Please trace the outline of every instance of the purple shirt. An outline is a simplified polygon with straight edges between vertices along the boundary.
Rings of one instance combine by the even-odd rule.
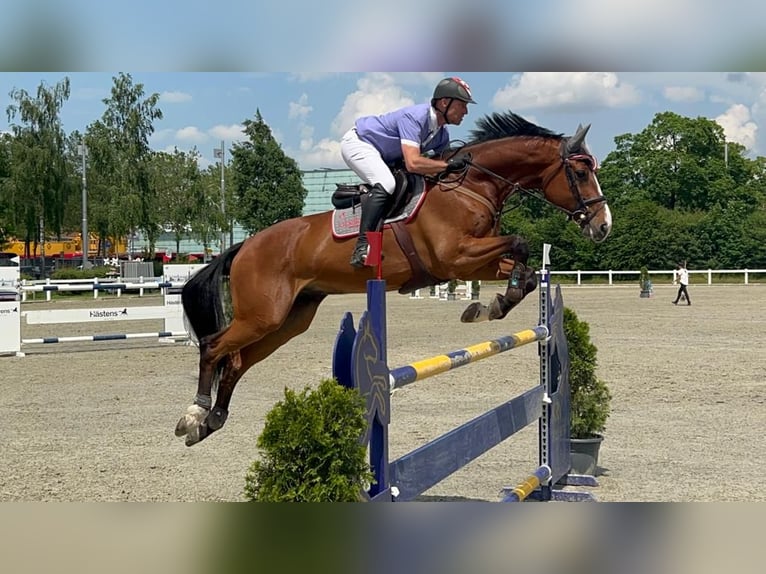
[[[382,159],[389,164],[404,157],[400,146],[405,145],[417,146],[422,154],[433,149],[438,153],[449,145],[449,135],[446,126],[438,127],[435,113],[430,105],[426,103],[402,108],[383,115],[362,117],[356,121],[355,126],[360,139],[374,146],[381,154]]]

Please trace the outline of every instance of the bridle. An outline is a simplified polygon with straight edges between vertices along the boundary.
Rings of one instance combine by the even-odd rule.
[[[591,172],[596,173],[598,169],[598,163],[595,157],[587,153],[566,154],[566,142],[562,142],[560,161],[546,168],[541,174],[542,182],[541,188],[528,188],[474,162],[469,155],[466,159],[467,168],[456,179],[447,181],[441,180],[442,186],[446,183],[455,183],[454,190],[472,198],[489,207],[489,202],[483,197],[462,185],[469,166],[506,184],[508,192],[501,194],[501,199],[498,206],[493,206],[495,213],[495,219],[498,220],[503,206],[510,196],[519,193],[540,200],[565,213],[567,217],[583,227],[589,223],[599,210],[589,210],[590,206],[607,201],[604,195],[589,199],[583,199],[571,161],[582,161],[588,165]],[[577,208],[572,211],[555,204],[546,198],[544,190],[563,168],[565,172],[570,192],[577,203]]]
[[[570,192],[577,202],[577,210],[571,211],[559,206],[555,206],[582,227],[588,224],[599,210],[588,210],[591,205],[606,202],[606,198],[602,195],[589,199],[583,199],[576,178],[575,171],[571,163],[573,161],[581,161],[587,164],[590,171],[595,174],[598,170],[598,163],[596,158],[589,154],[582,153],[565,155],[562,149],[561,162],[549,167],[541,173],[542,181],[542,190],[546,189],[549,184],[562,168],[564,169]],[[542,199],[551,204],[543,195]]]

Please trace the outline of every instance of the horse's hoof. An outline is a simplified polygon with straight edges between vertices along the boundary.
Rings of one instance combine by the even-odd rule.
[[[481,322],[489,320],[489,311],[486,306],[479,302],[473,302],[463,312],[460,319],[462,323],[472,323]]]
[[[185,444],[188,447],[192,446],[200,442],[208,436],[214,431],[210,429],[207,424],[202,424],[193,428],[189,430],[188,434],[186,435]]]
[[[208,415],[208,410],[195,404],[188,407],[186,414],[183,415],[177,424],[175,430],[175,436],[180,437],[186,435],[195,428],[200,426],[204,422]]]
[[[495,299],[490,304],[488,310],[488,320],[499,320],[504,318],[516,303],[508,303],[501,294],[496,294]]]
[[[195,427],[189,430],[185,440],[185,445],[188,447],[192,446],[196,444],[202,440],[200,436],[200,427]]]
[[[184,415],[178,422],[175,428],[175,436],[180,437],[186,435],[188,431],[186,418]]]
[[[228,416],[228,411],[219,407],[215,407],[210,413],[207,418],[207,426],[213,431],[220,429],[226,421]]]

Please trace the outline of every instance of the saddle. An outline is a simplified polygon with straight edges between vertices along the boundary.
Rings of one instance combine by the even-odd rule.
[[[372,186],[365,184],[336,184],[336,188],[331,198],[332,203],[335,208],[332,219],[332,232],[334,237],[341,239],[351,237],[358,234],[361,212],[367,199],[368,194]],[[396,222],[402,221],[406,223],[414,216],[424,199],[425,184],[422,176],[409,173],[403,170],[397,170],[394,174],[396,184],[395,191],[389,199],[386,206],[386,213],[384,217],[384,225],[391,225]]]
[[[418,175],[407,172],[403,169],[394,169],[393,173],[396,185],[392,198],[386,212],[386,219],[391,218],[401,213],[414,197],[422,193],[425,187],[423,177]],[[331,202],[336,209],[345,209],[354,208],[362,203],[364,197],[370,190],[372,186],[366,183],[358,184],[342,184],[336,184],[336,190],[332,193]]]
[[[416,289],[444,282],[444,279],[433,277],[428,271],[416,251],[410,234],[405,225],[415,215],[425,199],[425,182],[422,176],[410,173],[403,169],[393,169],[396,184],[395,191],[387,206],[383,224],[390,226],[399,246],[409,262],[413,276],[399,289],[400,293],[406,294]],[[361,209],[371,188],[369,184],[336,184],[336,189],[331,198],[335,210],[332,219],[332,233],[335,238],[348,238],[358,234]]]

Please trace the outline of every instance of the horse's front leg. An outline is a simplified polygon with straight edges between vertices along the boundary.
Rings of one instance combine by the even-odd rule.
[[[501,272],[497,262],[504,261],[511,263],[516,261],[526,264],[529,256],[529,246],[525,238],[515,235],[497,236],[477,238],[471,237],[466,237],[461,240],[459,250],[451,260],[452,265],[457,269],[468,269],[477,270],[494,263],[496,270]]]
[[[462,253],[482,257],[495,256],[482,267],[476,270],[474,274],[483,277],[494,274],[494,278],[508,278],[508,283],[505,294],[496,294],[495,299],[487,306],[479,302],[471,303],[461,315],[461,322],[478,322],[502,319],[530,293],[537,287],[537,280],[535,271],[527,265],[529,250],[527,241],[516,235],[496,237],[477,239],[467,242]]]

